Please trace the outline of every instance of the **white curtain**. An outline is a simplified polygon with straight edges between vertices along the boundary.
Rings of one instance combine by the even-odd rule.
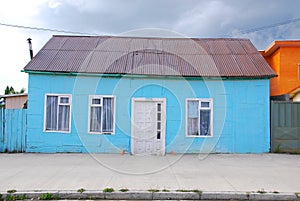
[[[199,120],[198,115],[199,101],[188,101],[188,131],[188,135],[199,135],[198,130],[198,124]]]
[[[46,130],[56,130],[57,124],[57,115],[58,97],[56,96],[47,96],[46,104]]]
[[[93,132],[101,132],[101,107],[99,106],[95,107],[91,107],[90,116],[90,131]]]
[[[113,112],[114,99],[112,98],[103,98],[103,112],[102,127],[102,131],[105,132],[113,132],[113,126],[114,116],[113,118],[114,110]]]
[[[65,131],[69,131],[70,112],[70,106],[68,105],[61,105],[59,106],[58,123],[58,130]]]

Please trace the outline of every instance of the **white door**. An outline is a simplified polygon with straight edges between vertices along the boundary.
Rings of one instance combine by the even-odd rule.
[[[165,155],[165,99],[148,99],[134,98],[132,101],[132,125],[131,150],[132,154],[141,155]]]

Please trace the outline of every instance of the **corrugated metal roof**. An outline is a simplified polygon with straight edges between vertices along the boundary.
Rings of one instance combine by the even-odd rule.
[[[228,38],[222,39],[159,38],[120,37],[98,36],[53,36],[29,63],[24,67],[25,71],[67,72],[89,73],[102,74],[125,74],[175,76],[212,77],[272,77],[276,75],[258,51],[248,39],[232,39]]]

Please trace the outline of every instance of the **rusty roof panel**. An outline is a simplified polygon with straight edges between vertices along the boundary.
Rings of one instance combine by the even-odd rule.
[[[116,38],[113,37],[109,38],[105,38],[100,41],[97,45],[95,49],[96,51],[109,52],[127,52],[129,51],[129,47],[131,42],[131,39],[129,38]]]
[[[55,59],[52,60],[48,66],[46,70],[56,69],[55,70],[55,71],[62,72],[66,72],[67,70],[66,66],[72,57],[73,51],[60,51],[55,55]]]
[[[242,43],[238,40],[230,40],[232,41],[227,41],[226,44],[228,48],[231,52],[231,54],[247,54],[245,50],[241,44]]]
[[[61,49],[66,50],[76,50],[80,51],[85,50],[90,50],[90,51],[94,50],[97,46],[98,40],[100,39],[93,37],[89,37],[87,38],[83,38],[79,40],[74,41],[74,40],[75,39],[71,38],[65,42]]]
[[[210,53],[213,54],[231,54],[231,52],[227,47],[227,45],[226,40],[212,40],[211,42],[210,40],[208,44],[210,48]]]
[[[167,40],[163,40],[163,50],[170,53],[175,54],[183,55],[188,54],[205,54],[205,53],[202,49],[201,45],[198,44],[196,40],[190,39],[165,39]]]
[[[253,45],[250,40],[246,40],[244,41],[240,41],[241,46],[242,46],[247,54],[256,54],[258,51],[257,50]]]
[[[63,45],[68,38],[66,37],[67,38],[62,38],[58,40],[56,37],[52,37],[45,45],[42,49],[43,50],[59,50]]]
[[[240,64],[239,67],[241,71],[244,76],[249,76],[254,75],[259,76],[259,72],[256,67],[253,63],[248,55],[242,54],[236,54],[238,55],[234,55],[234,57],[236,61],[237,64]]]
[[[131,59],[131,54],[120,55],[116,60],[114,60],[112,64],[107,67],[107,69],[105,69],[105,73],[109,73],[122,74],[128,73],[130,71]]]
[[[218,68],[219,70],[220,75],[226,75],[239,76],[237,77],[243,76],[243,75],[237,64],[232,56],[233,55],[213,55],[213,56],[215,63],[216,66],[223,66],[223,68]]]
[[[41,49],[38,54],[30,61],[28,65],[27,65],[29,69],[33,69],[37,71],[46,71],[48,66],[49,66],[52,61],[56,59],[55,58],[57,54],[60,51],[56,50],[47,50]]]
[[[201,54],[211,55],[212,53],[211,49],[209,48],[211,48],[208,41],[205,39],[200,40],[199,38],[199,40],[195,40],[199,46],[199,49],[201,49]]]
[[[204,76],[212,76],[214,75],[219,76],[219,74],[218,70],[215,65],[215,61],[213,60],[212,56],[208,55],[196,55],[198,56],[192,55],[184,55],[183,58],[182,65],[183,67],[188,66],[182,70],[185,70],[182,72],[183,74],[188,76],[192,76],[195,74],[201,74]]]
[[[130,42],[129,50],[127,51],[132,52],[146,49],[147,45],[147,40],[142,38],[137,38],[135,39],[131,39]]]
[[[249,40],[245,39],[209,39],[167,38],[140,38],[136,37],[84,36],[53,36],[31,61],[26,65],[25,70],[30,71],[69,72],[123,74],[154,75],[167,75],[205,77],[216,77],[220,76],[229,77],[271,77],[276,75],[273,71]]]
[[[178,55],[170,54],[171,53],[167,53],[162,56],[161,55],[161,59],[160,63],[163,76],[164,75],[180,75],[181,69],[180,63],[180,59]]]
[[[162,40],[160,39],[156,39],[152,40],[147,40],[147,47],[144,49],[155,50],[161,51],[163,50],[162,47]]]
[[[254,54],[250,56],[252,61],[255,65],[257,69],[260,73],[263,76],[267,76],[272,73],[274,73],[272,69],[270,67],[265,61],[262,55],[260,54]]]
[[[65,71],[70,72],[85,72],[86,68],[87,65],[86,65],[89,60],[91,52],[92,51],[74,51],[73,55],[72,53],[72,59],[71,57],[66,67],[67,70]]]

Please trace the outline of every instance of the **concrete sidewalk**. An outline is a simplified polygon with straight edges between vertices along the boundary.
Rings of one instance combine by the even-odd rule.
[[[192,155],[140,156],[102,154],[0,154],[0,191],[6,191],[10,189],[16,189],[17,191],[40,190],[75,190],[82,188],[89,190],[101,190],[107,187],[111,187],[116,189],[126,188],[132,190],[165,189],[172,190],[197,189],[203,191],[233,191],[256,192],[259,190],[263,190],[267,192],[289,192],[291,193],[300,192],[300,155],[268,154],[226,154]]]

